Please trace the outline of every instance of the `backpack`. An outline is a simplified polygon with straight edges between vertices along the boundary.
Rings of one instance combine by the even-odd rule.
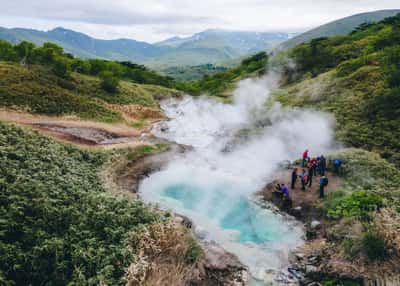
[[[324,178],[324,186],[327,186],[329,182],[328,179],[329,178]]]

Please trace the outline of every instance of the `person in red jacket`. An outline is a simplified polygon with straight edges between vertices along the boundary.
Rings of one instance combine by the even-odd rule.
[[[310,160],[309,165],[310,170],[312,173],[312,175],[316,176],[317,174],[317,159],[314,157]]]
[[[308,159],[308,151],[309,153],[308,149],[304,151],[302,159],[302,167],[305,167],[306,160]]]

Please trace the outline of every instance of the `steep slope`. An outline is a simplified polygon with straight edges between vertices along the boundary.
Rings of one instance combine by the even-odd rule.
[[[359,26],[364,23],[371,23],[378,22],[388,17],[393,16],[400,12],[400,8],[399,10],[383,10],[365,13],[357,14],[352,16],[337,20],[311,30],[305,33],[299,35],[283,43],[276,48],[279,50],[285,50],[293,47],[299,44],[309,42],[313,39],[324,37],[328,37],[338,35],[344,35],[349,33]]]

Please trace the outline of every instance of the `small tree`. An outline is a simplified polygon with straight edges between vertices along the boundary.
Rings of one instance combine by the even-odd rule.
[[[101,81],[101,85],[102,89],[108,92],[113,93],[117,92],[120,79],[113,74],[112,72],[108,71],[104,71],[99,74]]]
[[[22,65],[24,65],[27,63],[31,63],[32,59],[33,52],[35,48],[35,45],[29,42],[24,41],[14,46],[14,49],[17,54]]]
[[[68,77],[70,73],[70,66],[68,60],[64,58],[60,57],[56,57],[53,61],[53,64],[52,69],[55,74],[60,77]]]

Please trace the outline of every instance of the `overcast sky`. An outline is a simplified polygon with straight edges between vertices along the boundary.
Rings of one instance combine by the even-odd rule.
[[[357,13],[383,9],[400,8],[400,0],[252,0],[86,0],[1,0],[0,21],[0,26],[7,27],[26,27],[45,30],[60,26],[83,32],[95,37],[107,39],[128,38],[153,42],[177,35],[187,35],[207,29],[214,28],[237,30],[270,31],[278,31],[291,32],[302,31],[330,21]]]

